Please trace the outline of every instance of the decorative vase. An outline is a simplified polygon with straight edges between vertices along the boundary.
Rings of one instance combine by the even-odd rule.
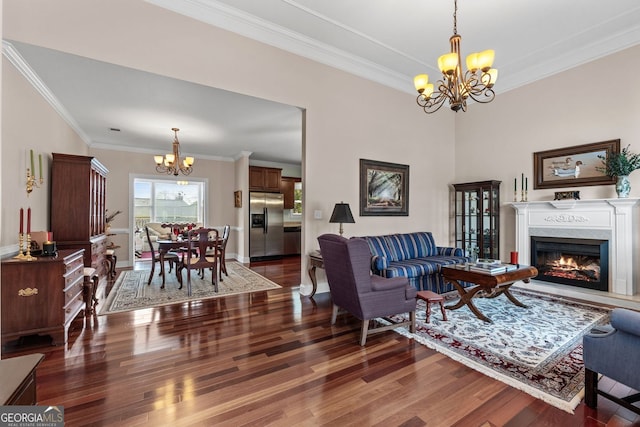
[[[617,176],[616,191],[619,199],[620,198],[627,198],[629,197],[630,189],[630,183],[629,179],[627,175],[622,175],[624,176]]]

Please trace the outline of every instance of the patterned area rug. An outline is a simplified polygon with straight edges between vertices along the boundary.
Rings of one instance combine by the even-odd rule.
[[[447,310],[448,321],[443,321],[437,304],[432,306],[431,323],[425,323],[425,303],[418,300],[416,333],[411,335],[407,329],[399,327],[396,331],[444,354],[490,377],[494,378],[568,412],[572,413],[584,395],[584,368],[582,358],[582,336],[596,325],[609,323],[609,309],[574,302],[556,297],[513,290],[513,295],[529,308],[522,308],[513,304],[503,296],[493,299],[474,298],[474,302],[481,312],[489,317],[493,322],[487,323],[480,320],[466,307],[455,310]],[[407,316],[396,316],[396,319]]]
[[[187,296],[186,272],[183,272],[183,289],[178,289],[179,285],[175,273],[167,274],[165,288],[160,290],[161,278],[157,275],[158,269],[156,268],[155,276],[150,285],[147,285],[150,270],[128,270],[121,273],[104,303],[100,305],[100,315],[118,312],[128,311],[189,301],[206,299],[245,293],[264,291],[281,288],[282,287],[237,262],[227,262],[228,277],[223,275],[223,281],[219,282],[219,293],[214,292],[214,287],[211,282],[210,272],[205,273],[205,280],[199,278],[197,272],[192,272],[191,278],[192,284],[192,297]]]

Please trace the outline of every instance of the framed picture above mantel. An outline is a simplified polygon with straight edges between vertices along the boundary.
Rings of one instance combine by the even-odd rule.
[[[360,216],[408,216],[409,208],[409,166],[398,164],[364,159],[360,159]]]
[[[620,153],[620,139],[605,141],[538,152],[534,152],[534,189],[541,189],[615,184],[616,180],[598,169],[603,165],[600,156],[606,157],[614,153]]]

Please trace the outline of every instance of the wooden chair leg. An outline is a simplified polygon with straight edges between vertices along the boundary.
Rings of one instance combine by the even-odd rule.
[[[410,323],[411,321],[410,327],[410,331],[411,333],[415,333],[416,329],[416,315],[415,310],[410,312]]]
[[[591,370],[585,368],[585,403],[588,407],[593,408],[597,408],[597,391],[598,377],[598,373]]]
[[[150,285],[154,274],[156,261],[154,260],[152,260],[152,264],[151,271],[149,276],[148,285]]]
[[[333,307],[331,322],[332,325],[336,323],[337,317],[339,311],[339,307],[338,306],[334,304]]]
[[[362,324],[361,333],[360,345],[363,346],[365,345],[367,337],[369,324],[370,320],[363,320]]]

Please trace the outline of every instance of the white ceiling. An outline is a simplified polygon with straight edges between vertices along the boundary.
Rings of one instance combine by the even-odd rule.
[[[11,43],[56,98],[89,144],[105,148],[121,148],[149,152],[167,152],[172,138],[171,127],[180,127],[179,137],[183,153],[201,157],[233,159],[245,152],[252,152],[251,159],[292,163],[300,163],[302,134],[300,109],[296,108],[28,45]],[[412,79],[415,74],[426,72],[436,80],[436,58],[449,50],[449,38],[453,32],[453,0],[259,0],[146,0],[151,3],[361,76],[408,93],[407,102],[414,102]],[[495,66],[500,73],[495,89],[497,95],[523,85],[640,43],[640,3],[636,0],[459,0],[457,32],[462,36],[462,55],[492,47],[496,52]],[[594,93],[604,76],[594,76]],[[170,122],[169,127],[153,125]],[[440,114],[454,114],[444,109]]]

